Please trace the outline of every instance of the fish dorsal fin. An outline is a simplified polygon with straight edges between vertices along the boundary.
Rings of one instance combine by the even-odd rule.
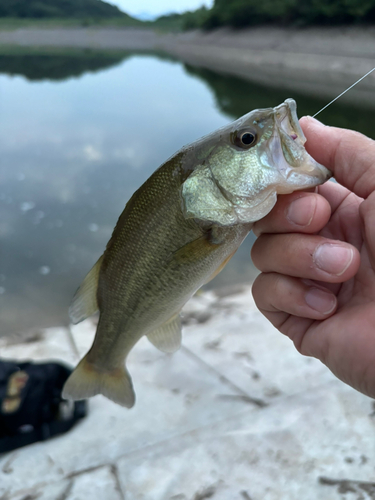
[[[148,338],[151,343],[160,350],[167,353],[172,353],[176,351],[180,348],[182,335],[181,334],[181,322],[179,313],[171,318],[166,322],[158,328],[147,335]]]
[[[100,269],[103,257],[103,254],[86,276],[74,296],[69,309],[69,315],[73,324],[77,324],[93,314],[98,310],[97,297],[97,291]]]

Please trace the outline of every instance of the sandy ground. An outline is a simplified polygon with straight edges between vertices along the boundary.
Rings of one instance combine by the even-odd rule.
[[[73,29],[28,29],[6,30],[0,32],[0,46],[9,45],[21,47],[76,47],[111,50],[115,49],[147,51],[162,51],[190,64],[242,77],[255,82],[328,97],[334,97],[357,79],[375,66],[375,28],[303,29],[255,28],[238,32],[221,30],[206,34],[199,32],[176,34],[157,33],[150,30],[128,29],[71,28]],[[375,106],[375,72],[344,97],[349,101],[361,101]]]
[[[373,401],[340,382],[319,361],[299,355],[290,341],[270,326],[255,307],[249,286],[219,292],[206,292],[192,299],[184,310],[183,347],[172,356],[157,351],[144,337],[132,350],[127,365],[133,379],[137,400],[135,408],[127,410],[98,395],[90,401],[89,415],[65,435],[0,456],[0,499],[8,500],[205,500],[372,500],[375,494],[374,472],[375,450],[373,437],[375,428]],[[90,319],[73,328],[71,337],[65,328],[47,329],[40,338],[24,344],[9,345],[6,339],[0,339],[1,357],[40,360],[55,358],[73,364],[88,350],[94,334],[94,325]]]

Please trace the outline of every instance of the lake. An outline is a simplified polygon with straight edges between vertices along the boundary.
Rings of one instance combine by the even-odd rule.
[[[289,96],[297,100],[299,116],[313,114],[326,104],[325,100],[263,87],[235,78],[188,66],[169,58],[153,54],[112,53],[71,50],[67,51],[0,54],[0,226],[1,248],[0,281],[0,335],[34,331],[40,328],[68,324],[67,311],[71,297],[85,275],[103,251],[119,215],[132,194],[160,164],[181,147],[255,108],[275,106]],[[336,103],[319,116],[325,123],[358,130],[370,136],[374,136],[372,111]],[[254,238],[251,234],[227,267],[209,286],[216,287],[253,280],[257,273],[250,260],[250,249]]]

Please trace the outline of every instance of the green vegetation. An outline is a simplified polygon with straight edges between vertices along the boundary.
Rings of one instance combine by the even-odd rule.
[[[215,0],[212,8],[208,9],[204,6],[194,11],[188,11],[181,14],[173,14],[162,16],[152,22],[143,22],[133,18],[112,5],[100,0],[0,0],[0,28],[13,28],[23,26],[41,27],[56,26],[116,26],[121,27],[134,26],[158,29],[166,31],[180,31],[198,29],[204,29],[208,30],[222,27],[241,28],[263,24],[304,26],[311,25],[375,24],[375,0],[220,0]]]
[[[172,13],[172,14],[159,17],[152,24],[152,26],[163,30],[174,31],[181,31],[186,30],[201,29],[205,22],[210,12],[207,8],[203,6],[195,11],[188,11],[181,14]]]
[[[160,18],[156,22],[163,20],[165,29],[169,25],[183,30],[192,29],[213,29],[221,27],[241,28],[265,24],[302,26],[311,25],[374,24],[375,20],[375,0],[258,0],[215,0],[213,7],[209,10],[204,7],[193,12],[188,12],[181,14],[174,14]]]
[[[116,7],[100,0],[1,0],[0,7],[0,17],[31,18],[84,18],[89,17],[93,18],[114,17],[120,17],[126,15]]]
[[[303,0],[264,0],[260,2],[256,0],[215,0],[214,5],[203,25],[207,28],[215,28],[221,26],[230,26],[236,28],[264,23],[308,25],[312,24],[325,25],[350,24],[361,22],[375,22],[375,0]]]
[[[142,22],[121,11],[116,7],[110,4],[100,0],[0,0],[0,29],[12,29],[22,27],[53,27],[58,26],[62,27],[97,26],[116,26],[120,27],[135,26],[144,26]]]

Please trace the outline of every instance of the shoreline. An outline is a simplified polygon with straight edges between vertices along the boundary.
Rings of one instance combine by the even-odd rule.
[[[239,77],[257,83],[332,99],[375,66],[375,28],[325,28],[287,29],[263,27],[234,32],[226,29],[205,33],[196,31],[181,33],[160,33],[148,29],[128,28],[40,28],[0,29],[0,50],[6,48],[29,48],[75,48],[103,50],[120,50],[161,52],[188,64]],[[375,76],[373,73],[343,98],[348,102],[365,104],[374,107]]]

